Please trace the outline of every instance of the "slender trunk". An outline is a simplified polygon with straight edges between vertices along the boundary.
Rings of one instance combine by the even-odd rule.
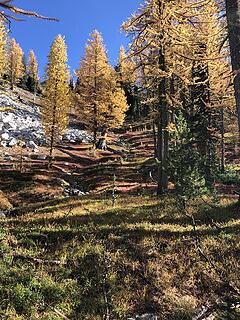
[[[53,154],[54,144],[55,129],[56,121],[56,106],[55,104],[53,111],[53,120],[51,130],[50,147],[49,151],[49,155],[48,168],[50,169],[52,165]]]
[[[235,75],[234,82],[235,96],[237,109],[238,121],[239,133],[240,131],[240,0],[225,0],[226,6],[226,11],[228,27],[229,40],[231,56],[232,67]]]
[[[157,133],[157,158],[158,162],[157,179],[158,183],[157,188],[157,195],[161,195],[164,193],[164,189],[162,185],[162,179],[163,171],[162,162],[163,144],[163,137],[162,118],[162,112],[160,109],[158,113]]]
[[[108,130],[107,128],[103,131],[102,135],[98,141],[96,147],[98,148],[96,149],[105,150],[107,149],[107,140]]]
[[[50,169],[52,165],[53,155],[54,144],[55,136],[56,119],[57,103],[57,99],[56,94],[57,96],[57,91],[58,81],[56,81],[55,86],[55,90],[54,105],[52,117],[51,133],[50,142],[49,158],[48,165],[48,169]]]
[[[223,173],[225,172],[225,142],[224,135],[225,131],[224,122],[224,108],[221,108],[220,113],[221,111],[221,164],[220,168],[222,174]]]
[[[98,118],[97,120],[98,114],[98,110],[96,102],[97,98],[97,68],[98,54],[96,48],[95,50],[95,55],[94,72],[94,97],[95,99],[93,107],[94,127],[94,135],[93,148],[95,149],[97,144],[97,140],[98,122]]]
[[[11,75],[10,84],[10,89],[13,90],[14,88],[14,82],[13,75]]]
[[[157,195],[162,195],[167,191],[168,185],[167,163],[168,153],[168,133],[167,129],[169,118],[168,114],[168,110],[166,98],[166,84],[167,80],[164,76],[160,81],[158,91],[159,99],[158,122],[157,147],[158,169],[158,180]],[[165,57],[163,52],[163,48],[160,48],[159,53],[159,66],[162,71],[166,72]]]
[[[94,125],[93,138],[93,147],[96,148],[97,140],[97,134],[96,123],[96,121]]]
[[[34,104],[35,104],[37,92],[37,84],[34,84]]]
[[[97,106],[95,102],[94,105],[93,110],[94,116],[94,120],[93,135],[93,147],[95,150],[97,143],[97,134],[98,128],[97,113]]]
[[[153,132],[154,146],[154,157],[157,158],[157,139],[156,126],[154,121],[153,123]]]
[[[163,135],[163,152],[162,165],[163,169],[162,178],[162,183],[161,183],[164,189],[164,192],[167,191],[168,187],[168,163],[169,145],[169,132],[167,129],[169,122],[169,113],[167,105],[166,105],[163,111],[163,126],[164,130]]]
[[[13,57],[11,53],[10,68],[10,89],[13,90],[14,88],[14,66],[15,68],[13,61],[14,58]]]
[[[208,113],[207,118],[208,119],[207,124],[207,130],[206,149],[206,181],[208,186],[211,187],[213,183],[213,162],[214,156],[212,148],[213,148],[213,141],[210,129],[212,128],[212,118],[210,113]]]

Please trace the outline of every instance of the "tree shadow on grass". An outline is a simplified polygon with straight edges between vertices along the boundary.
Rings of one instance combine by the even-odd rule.
[[[84,212],[80,215],[70,215],[58,217],[38,218],[26,221],[16,219],[9,222],[8,227],[15,236],[20,239],[24,236],[40,243],[47,240],[49,250],[54,250],[58,247],[62,246],[67,242],[76,239],[81,242],[86,236],[92,236],[100,241],[114,242],[116,246],[124,248],[132,248],[129,252],[136,251],[134,246],[145,238],[154,237],[161,239],[160,244],[164,246],[171,240],[194,238],[196,235],[202,239],[209,236],[217,236],[221,234],[226,234],[237,235],[240,227],[236,224],[228,225],[223,225],[217,227],[202,223],[196,233],[193,230],[190,218],[187,222],[184,217],[182,221],[170,219],[165,216],[156,218],[152,213],[152,206],[145,207],[138,207],[139,212],[136,213],[136,208],[121,210],[113,210],[103,213],[97,213],[91,212],[86,214]],[[224,222],[237,218],[235,213],[226,218]],[[226,214],[226,209],[223,209],[222,215]],[[79,207],[78,201],[73,207]],[[151,215],[146,214],[150,208]],[[155,214],[160,207],[158,205]],[[42,209],[51,211],[51,207],[48,209]],[[2,222],[3,228],[5,223]],[[65,205],[61,208],[65,209]],[[221,222],[223,217],[220,217]]]
[[[5,171],[1,171],[0,174],[0,189],[4,192],[18,192],[25,189],[25,188],[30,186],[33,182],[33,177],[35,173],[25,173],[23,174],[17,171],[11,170],[7,170]]]
[[[96,303],[101,300],[102,295],[101,288],[101,281],[104,267],[99,259],[99,252],[93,248],[98,244],[103,244],[110,253],[122,252],[124,260],[118,259],[114,265],[119,283],[126,277],[131,277],[131,283],[126,291],[136,292],[140,293],[137,299],[134,303],[136,312],[158,311],[160,306],[154,299],[155,295],[162,293],[154,273],[146,273],[146,267],[149,263],[162,264],[163,269],[166,263],[170,275],[180,283],[184,290],[183,282],[188,276],[179,272],[178,267],[181,266],[187,275],[192,265],[188,266],[188,261],[197,259],[197,251],[193,257],[191,250],[195,250],[194,241],[195,234],[191,226],[191,220],[179,214],[177,208],[171,209],[171,218],[165,204],[163,200],[158,204],[132,207],[110,209],[104,212],[104,205],[96,210],[90,206],[91,212],[82,211],[74,215],[42,218],[31,216],[32,220],[16,219],[0,223],[3,229],[6,224],[8,229],[19,241],[20,246],[29,249],[29,244],[36,250],[35,254],[43,254],[45,258],[53,259],[54,257],[58,258],[64,251],[67,262],[67,268],[71,269],[68,275],[78,281],[81,289],[87,282],[92,284],[88,288],[86,297],[82,294],[78,301],[80,311],[89,299],[89,295],[96,294]],[[196,234],[202,239],[211,236],[216,236],[221,233],[234,235],[238,234],[238,227],[234,224],[221,226],[220,230],[202,222]],[[207,210],[207,216],[217,216],[219,222],[227,222],[238,218],[234,206]],[[84,255],[75,256],[87,242],[90,251]],[[57,201],[52,201],[42,210],[48,210],[48,206],[60,205]],[[83,202],[80,198],[75,204],[77,208],[80,203],[87,207],[87,199]],[[223,253],[225,259],[228,258],[227,254],[235,255],[234,246],[229,253]],[[199,217],[205,217],[206,212],[199,210]],[[149,244],[142,244],[147,239],[154,239],[154,245],[150,240]],[[149,248],[156,250],[157,254],[149,254]],[[69,204],[64,202],[63,208],[68,208]],[[206,288],[207,292],[210,296],[212,289]],[[218,255],[212,253],[215,262]],[[88,204],[95,203],[93,199]],[[146,296],[144,287],[148,291]],[[133,267],[135,262],[138,267]],[[193,276],[198,277],[198,272]],[[96,202],[101,200],[96,198]],[[80,312],[76,309],[76,313]]]
[[[173,225],[177,227],[186,227],[192,224],[192,219],[183,214],[174,204],[174,202],[170,203],[170,208],[169,210],[164,201],[162,201],[155,205],[144,205],[133,207],[104,209],[105,204],[108,207],[109,203],[104,204],[99,213],[97,208],[88,209],[87,205],[92,204],[100,203],[104,200],[98,198],[97,196],[88,201],[88,196],[84,197],[75,197],[63,199],[55,199],[32,205],[20,210],[21,214],[29,213],[33,212],[38,213],[50,213],[59,210],[63,211],[66,210],[66,215],[54,217],[49,216],[45,218],[36,218],[32,217],[32,220],[27,222],[28,225],[41,227],[46,224],[51,224],[72,227],[82,227],[87,225],[90,223],[100,230],[107,225],[115,228],[116,227],[124,225],[137,225],[146,223],[148,224],[160,226],[166,224]],[[200,208],[195,215],[197,226],[209,226],[212,222],[219,223],[226,223],[232,220],[239,218],[238,203],[228,206],[208,209],[204,208]],[[70,215],[68,214],[70,209],[74,209],[79,207],[79,210],[88,210],[87,215],[83,212],[76,212]],[[11,222],[15,227],[20,226],[25,223],[24,220],[17,220],[17,219]],[[167,212],[171,209],[171,213]],[[69,201],[73,202],[70,205]]]

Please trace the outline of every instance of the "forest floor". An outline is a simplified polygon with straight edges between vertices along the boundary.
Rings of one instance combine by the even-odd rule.
[[[96,319],[126,319],[144,313],[158,314],[159,319],[183,320],[192,319],[202,310],[206,311],[206,317],[211,314],[213,319],[239,319],[239,248],[239,208],[235,201],[223,197],[214,205],[205,203],[211,199],[190,203],[187,216],[179,207],[177,199],[168,196],[160,199],[150,196],[139,196],[121,195],[113,208],[111,199],[100,196],[89,196],[70,198],[64,200],[50,200],[44,203],[32,205],[32,210],[19,217],[0,220],[1,253],[0,268],[0,315],[1,319],[74,319],[79,320]],[[197,224],[194,232],[191,215],[194,215]]]
[[[155,163],[151,159],[152,151],[151,136],[150,132],[132,132],[110,137],[109,150],[92,152],[90,145],[65,145],[56,149],[53,169],[47,172],[47,161],[37,159],[48,151],[41,147],[39,154],[24,155],[23,172],[19,172],[19,156],[21,150],[11,149],[11,162],[1,162],[0,187],[8,201],[14,208],[11,212],[17,216],[0,219],[1,254],[0,267],[1,278],[0,283],[0,319],[74,319],[78,320],[117,319],[134,319],[137,314],[157,314],[159,319],[179,320],[192,319],[203,310],[213,319],[239,319],[239,241],[239,208],[233,185],[218,183],[219,192],[215,198],[205,197],[190,203],[187,214],[180,209],[178,199],[171,195],[158,199],[154,195],[156,185],[149,176],[149,169]],[[79,197],[65,197],[63,181],[68,182],[75,181],[77,186],[90,194]],[[113,178],[116,174],[116,203],[114,207],[112,202]],[[238,157],[231,162],[238,168]],[[192,215],[197,227],[193,225]]]
[[[65,144],[56,148],[54,164],[51,170],[47,171],[46,148],[39,148],[38,153],[17,147],[7,149],[7,157],[0,157],[0,209],[10,209],[11,216],[0,218],[0,318],[14,320],[40,319],[44,320],[69,319],[77,320],[124,319],[142,319],[135,316],[146,313],[158,315],[159,320],[240,319],[239,271],[239,209],[236,179],[232,172],[240,169],[239,147],[230,140],[227,144],[227,174],[216,182],[216,195],[197,199],[188,204],[187,212],[183,211],[173,193],[161,198],[155,197],[156,184],[154,180],[153,138],[151,130],[110,134],[109,147],[107,151],[93,151],[89,144]],[[65,190],[69,185],[80,190],[86,195],[78,197],[68,197]],[[205,310],[202,317],[196,316]],[[112,198],[113,188],[116,194]],[[170,190],[175,187],[170,183]]]
[[[106,196],[112,193],[113,185],[115,185],[116,192],[120,194],[132,194],[136,195],[149,194],[155,194],[156,186],[156,182],[154,172],[156,165],[153,155],[153,140],[151,130],[142,132],[128,132],[121,134],[111,134],[109,138],[108,151],[92,150],[91,144],[65,144],[60,146],[55,149],[55,159],[51,170],[48,170],[48,162],[45,158],[49,151],[44,147],[39,148],[37,152],[29,152],[29,149],[17,147],[7,148],[7,156],[0,156],[0,188],[14,208],[18,208],[25,207],[34,203],[53,199],[66,197],[65,190],[69,184],[72,189],[76,188],[84,193],[90,194]],[[239,178],[231,176],[233,171],[240,172],[240,147],[231,142],[227,144],[227,173],[223,178],[216,180],[216,189],[218,193],[233,198],[237,198],[236,191],[238,187],[235,180]],[[170,190],[174,188],[170,181],[169,186]],[[114,184],[114,174],[117,178]]]

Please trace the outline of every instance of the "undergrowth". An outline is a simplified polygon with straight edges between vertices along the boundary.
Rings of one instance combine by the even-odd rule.
[[[208,204],[199,200],[192,202],[187,211],[194,215],[197,226],[194,233],[191,219],[182,213],[178,206],[178,201],[172,197],[165,197],[160,200],[156,198],[127,196],[117,200],[116,207],[111,208],[111,199],[92,198],[86,197],[59,202],[55,200],[39,206],[19,217],[0,220],[0,247],[1,251],[0,272],[0,319],[67,319],[103,319],[108,313],[111,319],[126,319],[137,314],[150,313],[158,314],[159,319],[183,320],[192,319],[203,306],[212,306],[224,303],[231,304],[238,301],[237,290],[239,286],[239,263],[238,259],[239,247],[238,235],[239,219],[239,206],[231,201],[223,200],[216,205]],[[232,312],[224,310],[219,311],[218,319],[239,319],[239,314],[235,308]],[[34,261],[29,258],[42,259]]]

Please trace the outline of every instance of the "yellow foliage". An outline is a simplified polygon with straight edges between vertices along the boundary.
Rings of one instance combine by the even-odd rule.
[[[78,105],[78,109],[77,111],[88,124],[90,129],[94,132],[94,137],[96,142],[97,132],[103,129],[108,129],[113,127],[117,127],[123,123],[124,119],[124,114],[128,107],[123,91],[117,88],[117,78],[114,69],[110,66],[101,34],[97,31],[95,31],[91,34],[91,38],[87,44],[84,58],[81,61],[79,70],[75,73],[78,77],[78,84],[76,90]]]
[[[115,91],[113,93],[112,99],[109,110],[108,115],[108,128],[116,128],[122,125],[125,119],[125,114],[128,109],[127,99],[125,95],[124,90],[119,87],[116,87]]]
[[[58,141],[65,131],[67,127],[69,119],[70,104],[69,87],[68,83],[69,79],[69,71],[67,63],[67,48],[64,40],[62,36],[58,35],[52,45],[50,51],[48,58],[48,64],[46,69],[45,82],[44,96],[43,101],[43,106],[41,111],[42,121],[47,139],[50,143],[51,148],[52,150],[54,144]]]
[[[131,85],[135,83],[137,78],[136,71],[136,65],[132,59],[127,56],[125,50],[123,46],[121,46],[119,55],[118,66],[118,76],[121,83],[125,85]]]
[[[12,87],[17,84],[23,75],[24,74],[23,55],[23,51],[20,46],[16,41],[14,38],[9,41],[8,48],[8,72],[10,79],[11,85]]]
[[[40,81],[39,80],[39,74],[38,63],[35,54],[33,50],[32,49],[29,53],[28,63],[27,68],[28,75],[36,82]]]
[[[8,106],[3,106],[1,107],[0,108],[0,112],[8,112],[13,110],[13,108]]]
[[[6,39],[7,33],[4,22],[0,19],[0,78],[4,74],[6,66]]]

